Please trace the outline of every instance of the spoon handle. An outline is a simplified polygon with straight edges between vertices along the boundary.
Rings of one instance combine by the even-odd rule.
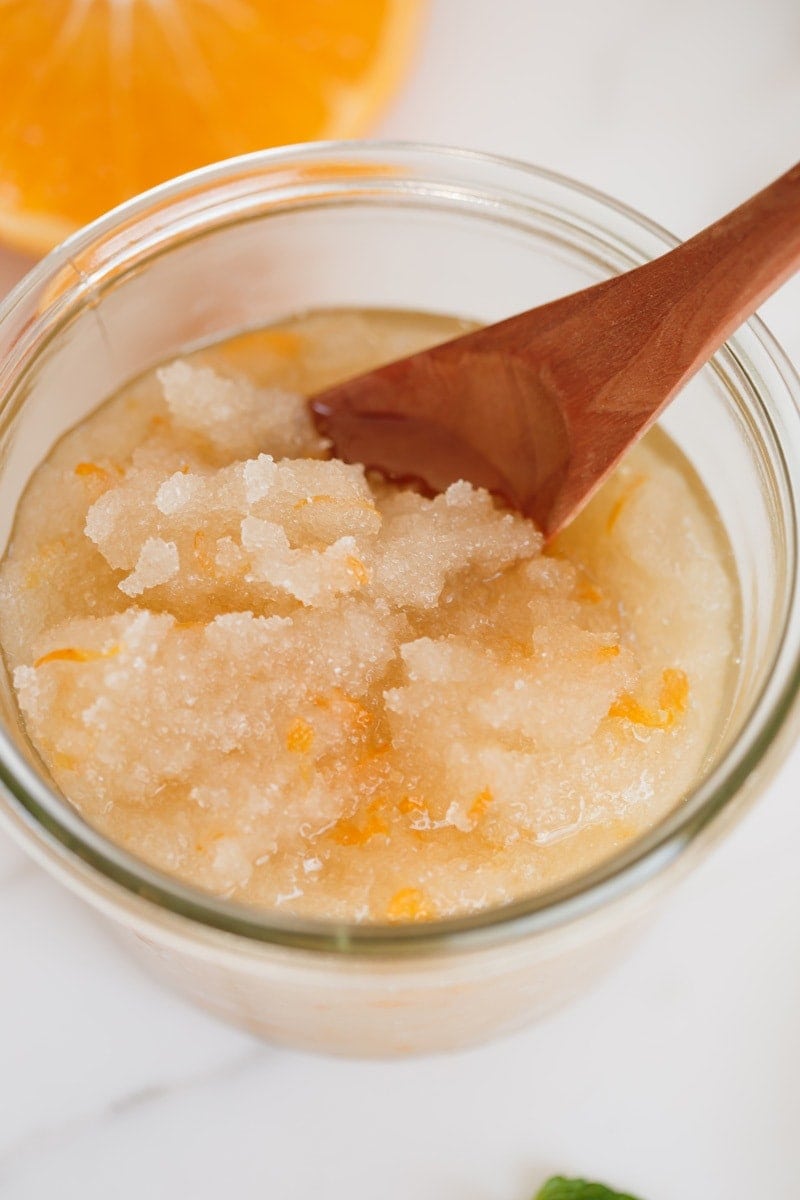
[[[669,392],[686,381],[763,302],[800,267],[800,164],[796,165],[772,184],[668,254],[620,278],[626,280],[625,303],[652,325],[645,352],[647,370],[674,376]]]

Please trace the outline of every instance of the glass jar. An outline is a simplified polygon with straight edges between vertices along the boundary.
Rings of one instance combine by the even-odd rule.
[[[146,866],[93,830],[52,787],[22,728],[8,678],[2,678],[1,809],[4,822],[38,860],[110,919],[155,972],[207,1008],[267,1038],[313,1049],[350,1054],[389,1055],[455,1048],[522,1025],[587,987],[615,960],[665,889],[762,789],[792,737],[800,675],[800,605],[797,601],[797,499],[800,492],[800,384],[761,323],[752,321],[731,340],[670,408],[661,423],[698,470],[729,534],[741,586],[741,652],[727,715],[702,778],[673,814],[591,873],[545,894],[463,918],[390,927],[314,921],[250,909],[199,892]],[[486,156],[425,147],[346,143],[301,146],[249,156],[194,173],[138,198],[79,233],[32,271],[0,309],[0,544],[5,544],[24,484],[61,434],[134,376],[175,354],[303,310],[342,306],[415,309],[492,322],[629,268],[669,249],[674,239],[623,206],[548,172]]]

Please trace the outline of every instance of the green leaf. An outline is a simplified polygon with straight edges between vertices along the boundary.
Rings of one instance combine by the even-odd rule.
[[[547,1181],[534,1200],[637,1200],[637,1198],[625,1193],[620,1193],[601,1184],[589,1182],[581,1179],[567,1179],[563,1177],[554,1177]]]

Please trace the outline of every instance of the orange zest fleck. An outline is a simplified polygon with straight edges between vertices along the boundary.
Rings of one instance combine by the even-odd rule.
[[[427,806],[421,798],[412,793],[402,796],[398,802],[398,811],[405,815],[423,812],[424,813],[428,812]]]
[[[318,494],[310,496],[303,497],[294,504],[294,509],[298,510],[310,505],[325,504],[334,504],[338,503],[337,498],[326,494]]]
[[[304,720],[298,717],[292,722],[286,735],[286,747],[290,752],[305,753],[311,749],[314,739],[314,728]]]
[[[333,688],[331,694],[332,699],[347,705],[350,710],[350,719],[358,728],[365,730],[371,726],[375,720],[375,715],[369,708],[340,688]],[[331,700],[321,696],[313,702],[320,707],[330,707]]]
[[[475,798],[466,815],[470,821],[477,822],[483,817],[494,799],[492,791],[486,786]]]
[[[659,697],[659,711],[654,711],[644,706],[630,694],[626,693],[619,697],[611,706],[608,713],[609,717],[628,720],[632,723],[655,729],[667,729],[672,727],[688,706],[689,684],[688,678],[682,670],[669,668],[662,673],[662,682]]]
[[[369,581],[369,573],[363,562],[358,558],[354,556],[348,556],[346,560],[346,565],[348,570],[354,577],[359,587],[365,586]]]
[[[672,714],[674,718],[684,713],[688,707],[689,691],[689,679],[683,670],[675,668],[668,668],[663,671],[661,688],[659,696],[659,703],[662,709]]]
[[[613,718],[627,720],[634,724],[640,725],[650,728],[665,728],[666,724],[663,714],[655,712],[641,704],[637,699],[628,693],[624,693],[609,707],[608,716]]]
[[[97,463],[86,461],[82,461],[77,464],[74,469],[74,474],[79,477],[92,477],[106,483],[110,481],[110,476],[108,471]]]
[[[53,650],[41,656],[34,661],[34,669],[54,662],[85,663],[112,657],[118,654],[121,647],[117,644],[103,651],[74,647],[67,647]]]
[[[327,494],[315,494],[300,499],[293,506],[294,510],[299,510],[310,505],[316,505],[327,504],[373,512],[377,509],[373,502],[365,500],[355,500],[345,497],[337,497]]]
[[[193,554],[203,574],[216,577],[216,564],[207,549],[207,540],[205,532],[202,529],[195,532],[193,540]]]
[[[611,533],[616,525],[623,510],[633,496],[646,481],[646,475],[637,475],[626,487],[611,507],[606,520],[606,532]]]
[[[339,845],[348,846],[360,846],[365,844],[373,837],[389,833],[388,826],[379,813],[383,803],[382,799],[378,798],[369,805],[364,814],[364,819],[360,822],[354,819],[340,821],[334,828],[332,835],[334,839]]]
[[[587,576],[583,576],[577,581],[575,594],[577,599],[582,603],[596,604],[601,602],[603,598],[603,593]]]
[[[621,649],[618,644],[608,644],[603,646],[598,647],[595,652],[595,657],[600,661],[610,660],[619,656]]]
[[[391,743],[386,742],[379,745],[372,749],[361,758],[360,758],[356,764],[358,768],[365,768],[375,764],[379,760],[387,755],[392,749]]]
[[[405,887],[397,891],[390,900],[386,912],[387,919],[392,922],[429,920],[436,916],[436,911],[431,901],[421,889],[416,887]]]
[[[365,730],[369,728],[373,723],[375,719],[374,714],[365,706],[357,702],[351,703],[352,720],[357,729]]]

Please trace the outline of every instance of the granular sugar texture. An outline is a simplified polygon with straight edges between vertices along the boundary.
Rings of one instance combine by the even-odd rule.
[[[408,921],[468,912],[540,890],[589,868],[655,822],[680,800],[706,761],[722,719],[735,646],[736,588],[717,521],[690,471],[660,434],[633,453],[574,526],[545,554],[537,528],[464,481],[434,499],[391,486],[331,457],[306,415],[305,393],[460,331],[459,322],[415,315],[341,312],[304,317],[168,364],[134,383],[63,438],[29,484],[0,576],[0,633],[29,733],[63,794],[105,834],[154,865],[213,892],[255,905],[340,920]]]

